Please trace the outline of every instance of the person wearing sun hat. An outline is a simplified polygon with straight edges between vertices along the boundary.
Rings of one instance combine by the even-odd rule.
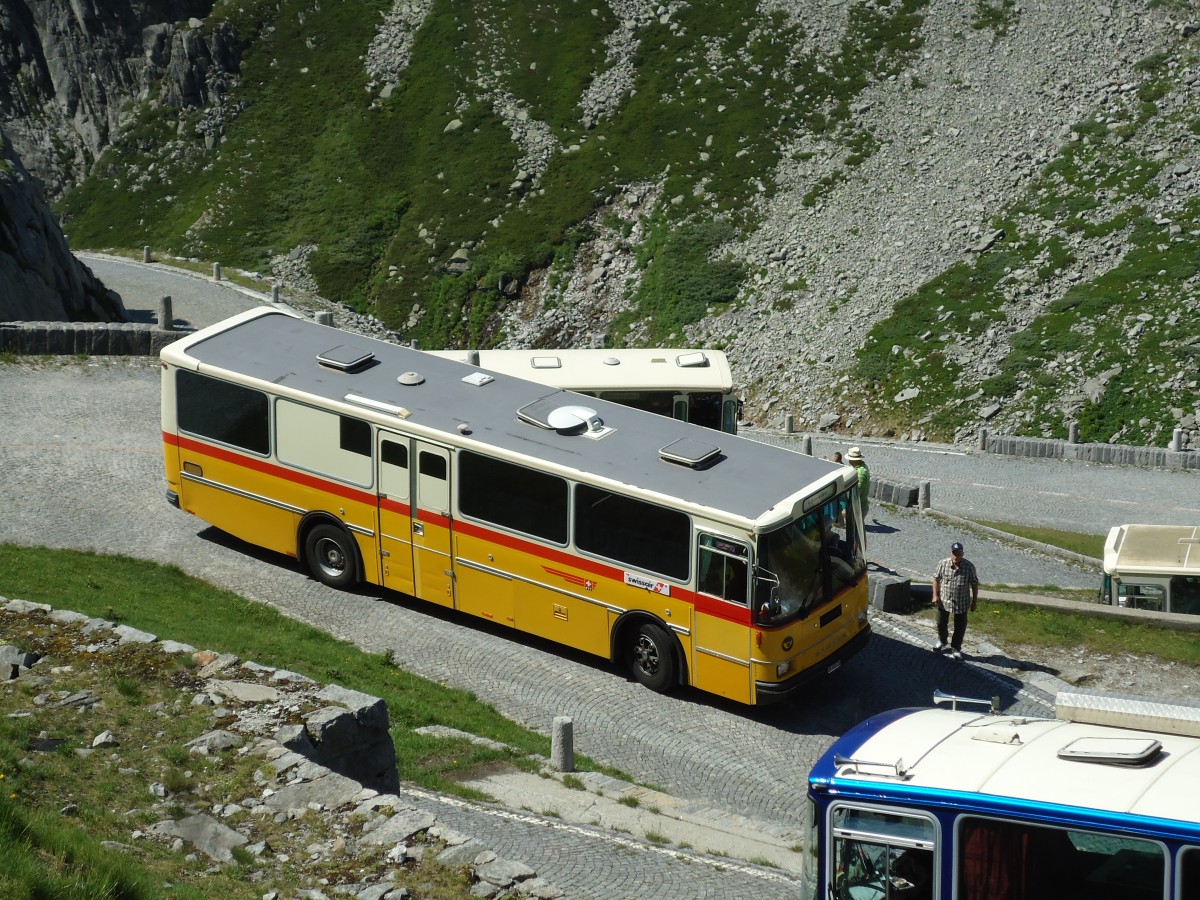
[[[844,461],[856,469],[858,482],[860,507],[864,522],[869,506],[870,473],[859,447],[855,446],[849,448]]]
[[[979,584],[975,565],[965,558],[963,544],[956,541],[951,544],[949,557],[940,561],[933,577],[932,604],[938,607],[937,627],[939,640],[933,651],[937,653],[946,652],[950,658],[961,660],[963,640],[967,629],[968,613],[976,611]],[[954,620],[953,636],[948,646],[947,641],[951,613]]]

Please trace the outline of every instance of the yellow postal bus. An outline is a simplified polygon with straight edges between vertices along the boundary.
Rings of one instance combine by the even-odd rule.
[[[622,349],[502,350],[448,350],[428,352],[498,372],[593,396],[730,433],[736,433],[741,404],[735,395],[731,370],[724,352],[710,349]]]
[[[393,344],[349,334],[269,307],[237,315],[169,345],[162,352],[162,435],[169,502],[240,539],[295,558],[317,579],[340,589],[365,581],[624,663],[639,682],[662,692],[682,683],[751,705],[785,697],[861,649],[869,635],[863,529],[852,469],[605,401],[574,394]]]

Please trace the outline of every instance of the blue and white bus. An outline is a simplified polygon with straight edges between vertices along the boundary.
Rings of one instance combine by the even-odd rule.
[[[808,827],[803,878],[808,897],[823,900],[1200,900],[1200,704],[1163,702],[1112,694],[1061,692],[1056,699],[1056,718],[1030,717],[987,712],[958,709],[961,704],[986,703],[936,694],[935,702],[951,701],[952,708],[901,709],[871,717],[840,738],[811,770],[808,786]]]

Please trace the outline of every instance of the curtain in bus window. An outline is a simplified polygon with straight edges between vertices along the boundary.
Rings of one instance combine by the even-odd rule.
[[[960,860],[959,890],[957,896],[965,900],[1026,900],[1028,895],[1025,889],[1028,882],[1028,835],[1013,827],[1004,827],[1004,823],[964,820],[958,840]]]

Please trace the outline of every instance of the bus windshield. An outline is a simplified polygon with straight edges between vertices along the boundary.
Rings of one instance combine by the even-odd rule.
[[[866,571],[860,508],[856,485],[808,514],[760,537],[758,541],[755,604],[758,624],[774,626],[805,616],[812,610],[858,582]]]

